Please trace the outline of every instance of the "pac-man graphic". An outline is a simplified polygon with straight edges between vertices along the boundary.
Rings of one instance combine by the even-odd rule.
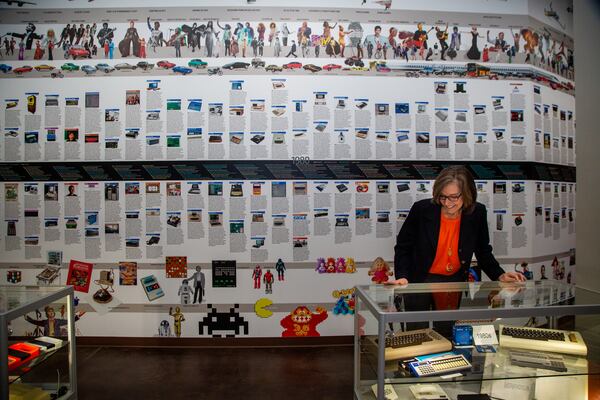
[[[273,312],[266,308],[273,304],[273,303],[270,299],[266,298],[260,298],[255,304],[254,308],[256,315],[262,318],[268,318],[272,316]]]

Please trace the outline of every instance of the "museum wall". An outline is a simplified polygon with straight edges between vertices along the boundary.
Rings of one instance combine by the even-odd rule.
[[[566,2],[510,2],[476,7],[465,12],[439,1],[418,12],[388,1],[335,2],[327,7],[310,1],[300,7],[273,2],[205,2],[197,7],[180,0],[166,7],[147,2],[121,7],[110,2],[53,1],[42,5],[5,6],[0,16],[1,54],[0,83],[4,112],[0,114],[0,215],[2,285],[73,284],[77,289],[78,334],[85,336],[175,336],[174,320],[183,314],[181,337],[245,336],[258,337],[306,336],[290,328],[293,317],[312,317],[311,335],[336,336],[353,334],[353,286],[371,283],[372,260],[382,256],[392,268],[395,238],[414,201],[430,197],[434,178],[444,166],[464,163],[475,176],[479,201],[486,205],[493,251],[505,270],[523,271],[529,279],[557,279],[575,283],[576,178],[576,118],[571,10]],[[27,334],[34,328],[25,321],[16,321],[12,329]]]

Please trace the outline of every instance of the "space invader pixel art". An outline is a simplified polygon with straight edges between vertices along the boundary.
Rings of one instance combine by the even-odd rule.
[[[211,304],[206,305],[209,310],[208,314],[199,323],[199,335],[204,335],[204,329],[207,328],[209,334],[214,338],[227,337],[235,337],[236,335],[240,335],[241,328],[243,328],[243,334],[248,336],[248,322],[239,314],[239,304],[235,304],[228,312],[218,312],[216,308]]]
[[[165,261],[166,275],[167,278],[187,278],[187,256],[167,256]]]
[[[7,282],[15,284],[18,283],[20,283],[22,278],[22,274],[21,271],[17,270],[8,270],[7,273]]]

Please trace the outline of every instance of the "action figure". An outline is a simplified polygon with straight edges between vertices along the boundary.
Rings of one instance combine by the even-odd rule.
[[[129,24],[129,27],[126,32],[124,39],[119,43],[118,47],[122,57],[126,57],[132,54],[136,57],[139,57],[140,48],[139,41],[139,36],[137,30],[134,26],[134,22],[132,19]]]
[[[356,266],[354,258],[350,257],[348,257],[346,261],[346,273],[355,273],[356,271]]]
[[[160,338],[161,337],[170,337],[171,335],[171,331],[169,322],[166,320],[162,320],[160,323],[158,330]]]
[[[109,40],[113,40],[114,36],[114,32],[116,28],[112,29],[108,28],[108,23],[104,22],[97,36],[98,42],[100,45],[100,47],[104,47],[106,42]]]
[[[163,32],[160,29],[160,21],[154,21],[154,28],[150,23],[150,16],[147,19],[148,30],[149,28],[151,35],[148,45],[152,47],[154,53],[156,51],[156,47],[162,47],[163,43],[166,45],[167,44],[163,36]]]
[[[194,298],[193,303],[195,304],[196,302],[201,303],[204,295],[205,295],[205,275],[201,271],[201,267],[197,265],[196,272],[187,280],[192,280],[194,284],[193,283],[194,293]]]
[[[174,318],[174,328],[176,337],[181,337],[181,323],[185,320],[184,315],[181,311],[179,307],[175,307],[175,311],[173,314],[173,309],[171,306],[168,314]]]
[[[333,257],[329,257],[327,260],[326,268],[326,272],[329,273],[335,273],[335,260]]]
[[[253,272],[252,277],[254,281],[254,289],[260,289],[261,278],[262,274],[262,270],[260,266],[260,265],[257,264]]]
[[[435,26],[436,35],[441,47],[441,60],[446,60],[445,57],[446,52],[448,49],[447,38],[448,40],[448,24],[446,24],[445,30],[442,31],[439,27]]]
[[[471,60],[479,60],[481,57],[481,53],[478,48],[478,38],[481,37],[477,31],[477,27],[473,26],[471,32],[470,32],[472,36],[472,43],[470,48],[467,53],[467,58]]]
[[[345,273],[346,271],[346,262],[344,258],[343,257],[339,257],[336,262],[336,272],[339,273]]]
[[[279,258],[276,263],[275,266],[275,268],[278,274],[278,280],[280,281],[284,281],[285,276],[284,276],[286,268],[284,263],[281,258]]]
[[[270,272],[269,268],[265,273],[263,277],[263,280],[265,284],[265,293],[268,294],[272,294],[272,285],[274,281],[274,275]]]
[[[368,273],[369,276],[372,276],[372,281],[378,284],[386,283],[389,279],[389,276],[393,276],[393,272],[390,269],[389,265],[385,262],[383,258],[377,257],[374,261]]]
[[[193,290],[192,289],[189,285],[187,279],[184,279],[178,291],[178,295],[180,296],[180,301],[182,305],[187,305],[191,303]]]

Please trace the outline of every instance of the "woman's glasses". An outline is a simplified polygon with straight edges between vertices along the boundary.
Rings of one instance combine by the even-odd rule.
[[[439,196],[439,200],[442,204],[443,203],[447,201],[451,201],[449,202],[454,203],[456,202],[461,198],[462,194],[460,193],[457,194],[445,196],[446,195],[441,195]]]

